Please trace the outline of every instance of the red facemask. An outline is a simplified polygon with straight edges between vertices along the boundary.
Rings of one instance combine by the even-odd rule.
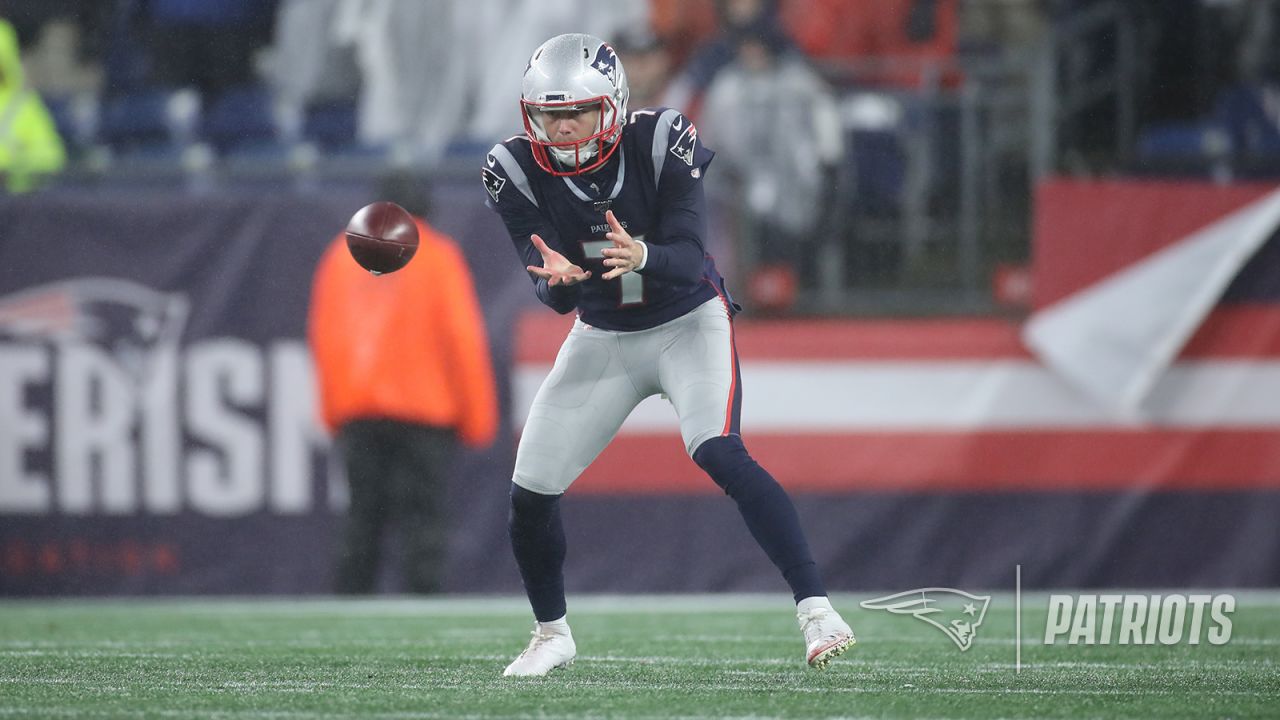
[[[522,113],[526,133],[532,145],[533,156],[542,169],[555,176],[572,176],[592,171],[600,167],[609,160],[618,147],[621,137],[621,122],[612,99],[606,96],[599,96],[584,100],[537,102],[521,99]],[[533,120],[531,113],[542,113],[553,112],[557,109],[576,108],[595,104],[600,108],[595,132],[580,140],[571,140],[558,142],[548,139],[544,128]],[[590,147],[593,142],[597,145],[593,152]],[[606,116],[611,120],[606,127]]]

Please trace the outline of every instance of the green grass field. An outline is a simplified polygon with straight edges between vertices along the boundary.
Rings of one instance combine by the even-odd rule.
[[[491,718],[752,718],[865,717],[888,718],[1213,718],[1280,717],[1280,594],[1239,593],[1232,639],[1223,646],[1043,646],[1047,601],[1043,595],[1023,596],[1021,673],[1015,673],[1014,605],[1012,596],[996,596],[972,648],[963,654],[938,630],[911,617],[860,609],[856,603],[873,595],[833,598],[859,635],[859,644],[823,673],[805,668],[799,632],[785,596],[647,596],[571,598],[570,616],[580,652],[576,665],[543,679],[502,679],[501,670],[527,642],[531,621],[523,599],[242,600],[0,601],[0,716],[27,718]]]

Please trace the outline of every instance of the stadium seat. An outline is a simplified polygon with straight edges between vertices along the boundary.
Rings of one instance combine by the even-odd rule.
[[[1215,105],[1214,118],[1229,138],[1234,163],[1239,177],[1272,178],[1280,176],[1280,120],[1275,109],[1276,97],[1280,96],[1280,88],[1253,85],[1240,85],[1222,92]]]
[[[312,105],[306,109],[302,129],[303,138],[326,150],[339,150],[352,148],[356,145],[357,125],[357,116],[355,104],[351,102],[336,101]]]
[[[1164,123],[1150,126],[1143,129],[1138,140],[1138,154],[1140,158],[1155,160],[1188,160],[1205,159],[1228,152],[1229,141],[1224,132],[1214,124],[1201,121]]]
[[[856,213],[873,216],[895,216],[901,211],[912,167],[909,155],[910,146],[926,133],[940,134],[943,115],[937,105],[910,93],[857,90],[848,93],[841,99],[841,113],[846,133],[845,176],[853,180],[856,189],[851,199]],[[939,152],[939,157],[945,156],[946,152]]]
[[[125,152],[170,147],[176,144],[179,132],[177,97],[173,91],[153,88],[129,92],[107,98],[103,106],[99,129],[99,139],[116,151]]]
[[[1190,121],[1153,124],[1142,129],[1137,140],[1135,164],[1134,170],[1140,173],[1191,176],[1205,176],[1230,172],[1231,141],[1225,130],[1212,121]]]
[[[73,156],[78,154],[83,147],[82,142],[84,136],[74,110],[74,98],[70,96],[50,96],[42,98],[53,120],[59,135],[62,139],[67,150]]]
[[[907,161],[897,129],[884,130],[855,130],[847,135],[846,161],[850,163],[849,176],[855,179],[854,187],[858,190],[851,199],[861,213],[876,215],[894,215],[900,208],[907,167]]]
[[[247,85],[229,89],[217,97],[205,111],[201,124],[201,133],[205,140],[222,153],[235,152],[255,152],[262,148],[269,152],[277,144],[278,136],[277,127],[272,111],[272,97],[267,89],[257,85]]]
[[[470,159],[474,161],[485,156],[493,146],[492,142],[467,138],[460,138],[450,142],[445,150],[445,156],[451,158]]]

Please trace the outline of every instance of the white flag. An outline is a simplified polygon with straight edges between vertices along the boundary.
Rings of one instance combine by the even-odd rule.
[[[1023,327],[1023,342],[1049,367],[1102,404],[1128,415],[1137,415],[1143,399],[1220,298],[1226,287],[1280,225],[1280,189],[1147,257],[1147,258],[1035,313]]]

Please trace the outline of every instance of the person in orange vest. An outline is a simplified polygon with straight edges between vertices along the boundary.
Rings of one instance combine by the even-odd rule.
[[[447,478],[459,443],[475,448],[491,444],[497,430],[496,389],[484,323],[468,266],[456,243],[424,222],[429,199],[423,185],[402,176],[383,182],[378,197],[398,203],[417,218],[420,242],[416,255],[401,271],[374,277],[351,258],[341,233],[325,252],[314,275],[307,334],[315,363],[322,423],[333,433],[345,464],[350,491],[350,501],[336,573],[335,591],[346,594],[373,592],[376,583],[383,535],[388,525],[398,526],[403,558],[404,586],[409,592],[427,593],[439,591],[448,524],[442,510]]]

